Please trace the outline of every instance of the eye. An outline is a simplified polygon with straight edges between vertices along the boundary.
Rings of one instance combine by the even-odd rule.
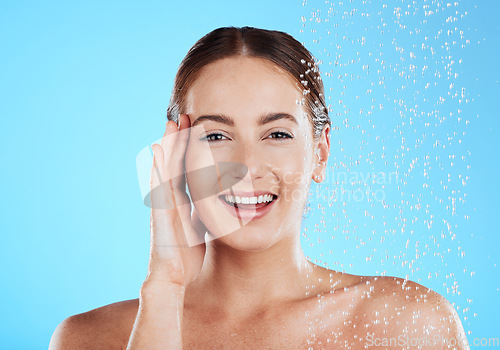
[[[223,141],[225,137],[227,140],[227,137],[222,134],[218,133],[211,133],[201,138],[200,141],[215,142]],[[288,139],[293,139],[293,136],[286,132],[282,131],[278,131],[270,134],[269,137],[273,139],[283,140]]]
[[[226,137],[225,136],[219,133],[211,133],[200,139],[201,141],[214,142],[222,141],[222,137]]]
[[[286,132],[282,131],[278,131],[270,134],[270,137],[276,139],[293,139],[293,136]]]

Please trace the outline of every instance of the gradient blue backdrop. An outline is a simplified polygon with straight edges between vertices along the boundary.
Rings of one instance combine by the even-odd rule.
[[[135,167],[135,156],[148,143],[161,137],[165,123],[165,114],[177,66],[191,45],[204,34],[217,27],[246,25],[286,31],[305,43],[317,55],[318,46],[305,24],[311,20],[312,1],[305,7],[301,1],[260,1],[214,1],[81,2],[35,1],[1,2],[0,7],[0,229],[0,305],[1,347],[5,349],[25,349],[46,348],[56,326],[66,317],[117,301],[136,298],[147,269],[149,242],[149,209],[142,204]],[[474,102],[469,108],[471,124],[466,128],[465,149],[470,151],[466,205],[460,208],[471,216],[455,229],[467,254],[463,258],[446,260],[450,267],[437,278],[419,281],[448,297],[443,281],[451,271],[459,275],[465,267],[469,276],[460,279],[461,296],[456,298],[457,306],[471,308],[464,325],[470,337],[500,337],[497,316],[500,310],[498,262],[499,230],[496,223],[498,186],[499,114],[496,107],[500,96],[498,59],[499,49],[498,2],[461,1],[461,6],[469,11],[466,24],[473,48],[457,54],[465,59],[462,82]],[[343,248],[312,240],[309,235],[303,237],[304,248],[311,260],[326,261],[329,266],[353,273],[380,274],[379,261],[367,261],[365,251],[353,249],[352,256],[323,256],[324,251]],[[399,243],[386,248],[390,259],[404,251]],[[409,270],[384,268],[389,275],[405,276]],[[313,232],[317,218],[313,213],[305,224]],[[332,217],[337,207],[326,207],[324,217]],[[324,229],[328,237],[334,228],[328,227]],[[424,268],[434,269],[430,260]],[[362,7],[360,0],[352,6]],[[409,277],[417,281],[418,274]]]

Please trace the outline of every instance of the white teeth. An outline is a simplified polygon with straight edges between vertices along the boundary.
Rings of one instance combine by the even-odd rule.
[[[247,204],[253,204],[270,202],[273,200],[273,196],[268,194],[264,195],[260,195],[257,197],[243,197],[237,196],[225,195],[225,200],[230,203]]]

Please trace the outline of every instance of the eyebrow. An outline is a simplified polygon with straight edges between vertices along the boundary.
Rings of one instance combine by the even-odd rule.
[[[295,117],[287,113],[270,113],[259,118],[257,123],[259,127],[260,126],[272,122],[283,119],[289,120],[293,122],[298,125],[298,123]],[[211,121],[220,123],[225,124],[230,126],[234,126],[235,124],[233,119],[227,116],[220,114],[216,115],[203,115],[198,118],[193,122],[192,127],[204,121]]]

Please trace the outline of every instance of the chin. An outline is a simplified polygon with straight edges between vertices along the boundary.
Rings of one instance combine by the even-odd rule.
[[[230,247],[237,250],[251,252],[259,252],[268,249],[276,243],[276,237],[269,236],[269,231],[264,231],[260,228],[257,227],[253,228],[246,226],[232,233],[228,234],[216,239],[214,242],[217,245],[222,245]]]
[[[263,250],[270,246],[275,242],[270,236],[269,232],[277,232],[269,227],[269,214],[267,217],[258,219],[251,216],[243,217],[238,217],[230,214],[221,201],[215,195],[195,203],[196,210],[202,221],[210,233],[208,236],[212,240],[220,240],[222,244],[233,246],[235,249],[248,250]]]

